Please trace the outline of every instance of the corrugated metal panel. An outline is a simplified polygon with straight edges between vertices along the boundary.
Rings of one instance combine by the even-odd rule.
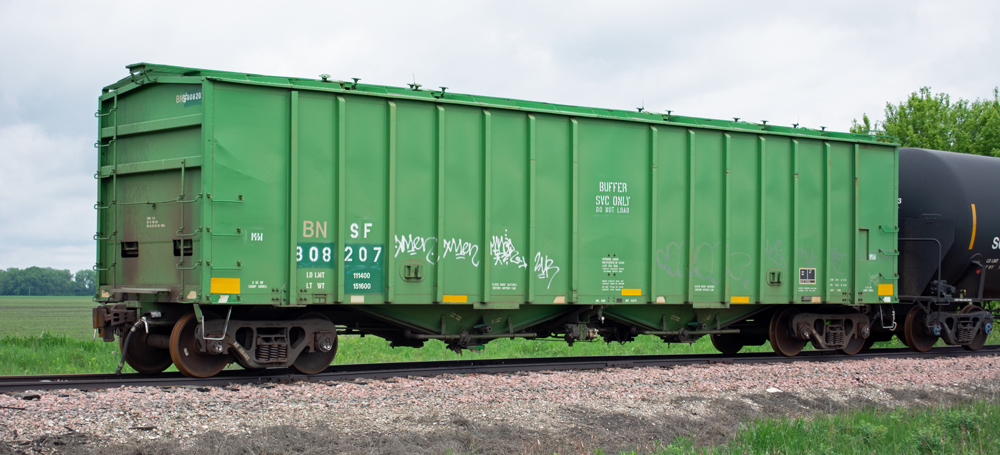
[[[546,310],[526,310],[525,305],[612,304],[606,315],[647,327],[677,327],[703,308],[717,315],[735,315],[748,309],[729,309],[731,304],[832,303],[859,304],[879,301],[877,286],[894,283],[895,258],[874,253],[894,250],[895,234],[878,228],[895,225],[896,146],[853,141],[848,134],[755,129],[741,122],[668,121],[648,114],[599,116],[566,106],[545,114],[541,105],[474,105],[457,95],[449,100],[402,91],[332,89],[330,84],[199,78],[170,78],[170,83],[121,85],[124,95],[104,97],[102,125],[99,267],[103,286],[169,286],[172,299],[186,298],[214,278],[241,280],[238,304],[376,304],[365,311],[431,328],[441,321],[396,304],[475,304],[475,308],[519,308],[542,319]],[[123,241],[140,241],[139,258],[121,258],[117,250]],[[193,257],[174,256],[174,240],[193,239]],[[661,305],[687,304],[694,307],[665,311]],[[176,198],[184,174],[184,198]],[[164,200],[154,208],[145,201]]]

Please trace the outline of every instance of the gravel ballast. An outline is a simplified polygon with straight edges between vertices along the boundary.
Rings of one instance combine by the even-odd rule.
[[[949,405],[969,400],[995,399],[1000,386],[995,356],[926,359],[886,359],[746,365],[721,365],[479,375],[452,375],[330,383],[300,383],[281,385],[238,385],[222,388],[127,388],[93,391],[40,391],[25,395],[0,395],[0,453],[80,452],[85,453],[447,453],[589,453],[598,448],[610,453],[631,449],[647,452],[680,436],[692,437],[700,444],[724,443],[746,421],[765,416],[799,416],[850,409]]]

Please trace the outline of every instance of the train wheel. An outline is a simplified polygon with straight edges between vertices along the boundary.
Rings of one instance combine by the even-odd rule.
[[[931,349],[936,342],[938,337],[930,332],[926,329],[926,318],[927,314],[919,305],[915,305],[909,312],[905,321],[905,333],[906,343],[911,350],[918,352],[926,352]]]
[[[777,312],[772,318],[769,329],[769,338],[772,349],[779,355],[790,357],[798,354],[806,344],[807,340],[794,339],[789,335],[790,323],[791,319],[797,312],[796,310],[790,308]]]
[[[862,351],[867,351],[873,347],[873,346],[877,341],[874,336],[869,336],[869,338],[865,339],[864,346],[862,347]]]
[[[735,335],[725,334],[710,334],[712,345],[721,353],[729,355],[736,354],[744,345],[741,339]]]
[[[991,324],[992,322],[988,321],[984,324],[984,328],[978,331],[971,342],[966,345],[962,345],[963,348],[967,350],[973,351],[981,349],[985,344],[989,335],[985,329],[985,324]],[[968,305],[960,312],[965,313],[978,312],[983,310],[981,308],[975,305]]]
[[[838,349],[838,353],[839,352],[846,355],[854,355],[866,348],[867,341],[873,337],[866,338],[862,338],[855,336],[848,343],[843,349]]]
[[[156,374],[162,372],[172,364],[172,361],[169,350],[150,347],[147,342],[147,335],[145,325],[140,323],[129,342],[125,356],[125,360],[131,368],[142,374]],[[124,349],[127,336],[127,331],[125,336],[119,338],[120,349]]]
[[[905,332],[905,330],[904,331],[896,333],[896,337],[899,342],[905,346],[908,347],[909,345],[906,339]],[[904,323],[904,327],[905,329],[905,324]]]
[[[220,372],[233,360],[231,354],[215,355],[201,353],[196,346],[195,332],[198,322],[193,312],[185,315],[176,323],[171,333],[169,347],[170,356],[180,372],[186,376],[203,378],[214,376]]]
[[[310,352],[302,351],[292,366],[298,371],[304,374],[316,374],[321,372],[330,366],[336,355],[338,344],[338,339],[336,333],[333,333],[331,343],[331,349],[326,352]],[[296,319],[321,319],[329,321],[329,319],[318,313],[307,313]]]

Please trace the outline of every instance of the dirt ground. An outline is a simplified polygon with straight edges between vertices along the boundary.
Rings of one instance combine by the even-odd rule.
[[[63,453],[97,454],[286,454],[290,453],[425,454],[465,453],[486,454],[590,454],[599,448],[608,454],[631,450],[648,453],[678,437],[693,437],[698,444],[721,444],[731,438],[744,422],[763,417],[791,416],[798,417],[858,408],[882,409],[956,405],[973,400],[996,400],[1000,389],[1000,379],[944,386],[894,388],[862,387],[792,392],[690,395],[658,400],[641,397],[612,404],[581,402],[573,406],[537,407],[526,404],[515,409],[498,410],[475,406],[459,406],[448,410],[416,404],[402,409],[346,413],[327,417],[327,421],[290,425],[262,426],[237,434],[210,431],[188,438],[146,438],[121,445],[99,435],[67,431],[21,442],[4,442],[0,447],[0,454]]]

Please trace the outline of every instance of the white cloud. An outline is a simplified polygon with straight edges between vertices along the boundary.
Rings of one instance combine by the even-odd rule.
[[[3,170],[0,179],[0,253],[0,268],[37,266],[49,266],[78,270],[92,267],[94,260],[94,243],[92,237],[96,229],[96,215],[93,207],[96,200],[96,184],[93,175],[96,168],[96,158],[90,141],[85,137],[76,137],[47,134],[41,126],[32,124],[18,124],[0,127],[0,154],[3,160]]]

